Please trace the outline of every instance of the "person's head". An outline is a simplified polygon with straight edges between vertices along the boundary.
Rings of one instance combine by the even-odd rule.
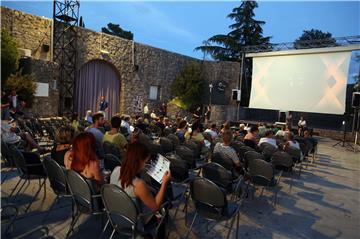
[[[72,121],[77,120],[78,120],[78,113],[77,112],[73,112],[72,117],[71,116]]]
[[[92,116],[93,124],[98,127],[101,127],[104,123],[104,115],[101,113],[97,113]]]
[[[202,132],[203,128],[202,124],[197,122],[193,124],[192,123],[191,130],[192,128],[192,132]]]
[[[78,134],[73,141],[73,148],[72,146],[73,157],[71,165],[71,169],[78,172],[82,172],[85,168],[90,162],[90,161],[94,161],[97,160],[95,149],[96,149],[96,141],[95,136],[91,133],[87,132],[83,132],[83,133]]]
[[[186,120],[182,120],[182,122],[181,120],[178,126],[179,129],[184,129],[186,127],[187,123],[187,121]]]
[[[230,121],[226,121],[223,126],[223,129],[226,130],[230,130]]]
[[[130,185],[131,185],[133,180],[140,171],[144,169],[146,162],[150,159],[151,155],[150,152],[147,147],[143,144],[139,142],[135,142],[129,144],[126,152],[125,159],[122,164],[121,168],[120,177],[119,179],[122,187],[124,188]]]
[[[287,141],[293,141],[294,140],[294,136],[292,132],[291,132],[287,134]]]
[[[231,130],[225,130],[222,134],[222,138],[224,143],[226,144],[230,144],[231,140],[232,142],[232,136],[233,138]]]
[[[302,116],[300,116],[300,120],[303,121],[304,119],[304,117]]]
[[[164,118],[164,123],[166,126],[170,126],[171,123],[169,118],[165,117]]]
[[[119,129],[121,124],[121,120],[120,117],[116,116],[113,116],[111,119],[111,124],[112,128]]]
[[[282,131],[285,131],[287,128],[284,124],[281,128]]]
[[[56,130],[55,139],[57,143],[58,144],[71,144],[74,136],[75,131],[74,130],[71,126],[62,126]]]
[[[131,121],[130,120],[130,116],[125,116],[123,120],[127,122]]]
[[[250,133],[258,133],[259,129],[258,131],[258,126],[254,125],[250,127]]]
[[[11,91],[11,95],[13,96],[17,96],[15,95],[17,94],[15,89],[12,89]]]
[[[211,128],[212,130],[216,130],[217,128],[216,123],[212,123],[214,124],[211,124]]]
[[[86,112],[86,116],[91,116],[92,115],[92,111],[91,110],[87,110]]]
[[[265,137],[270,138],[273,136],[273,131],[271,130],[266,130],[265,133]]]
[[[245,124],[241,123],[239,126],[240,131],[241,130],[244,130],[245,128]]]
[[[104,95],[103,97],[102,95],[100,98],[101,101],[104,101],[105,99]]]
[[[306,138],[311,137],[310,133],[308,129],[306,129],[302,132],[304,132],[304,137]]]

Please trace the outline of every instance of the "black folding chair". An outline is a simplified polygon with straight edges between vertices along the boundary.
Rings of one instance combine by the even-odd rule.
[[[116,156],[112,154],[108,153],[109,154],[105,154],[104,163],[105,170],[106,169],[111,171],[111,172],[113,171],[115,167],[120,166],[121,166],[121,162],[122,163],[120,159]]]
[[[73,200],[75,207],[75,213],[73,213],[72,220],[69,230],[67,233],[66,238],[68,238],[73,230],[78,220],[82,214],[93,215],[100,215],[104,214],[104,210],[102,206],[101,199],[101,195],[96,193],[93,183],[95,182],[88,179],[84,179],[81,175],[76,172],[72,170],[68,170],[66,176],[69,187]]]
[[[232,203],[227,201],[226,195],[219,186],[207,179],[203,178],[195,178],[191,183],[190,189],[191,197],[194,203],[195,207],[195,214],[189,229],[187,233],[186,238],[188,238],[193,226],[196,219],[199,215],[204,219],[209,222],[218,222],[227,221],[231,219],[231,224],[226,238],[229,238],[232,230],[235,219],[237,219],[236,232],[236,238],[238,238],[239,221],[240,213],[240,209],[241,203]]]

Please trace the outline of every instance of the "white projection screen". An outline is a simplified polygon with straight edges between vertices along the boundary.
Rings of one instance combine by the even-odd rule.
[[[351,52],[353,50],[346,47],[335,47],[331,48],[298,50],[282,52],[258,53],[245,55],[248,57],[253,57],[253,71],[250,101],[249,107],[254,108],[269,109],[285,111],[296,111],[335,114],[343,114],[345,111],[345,105],[346,89]]]

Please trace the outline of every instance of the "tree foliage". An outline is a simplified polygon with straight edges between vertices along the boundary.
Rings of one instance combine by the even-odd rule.
[[[9,32],[4,29],[1,29],[1,82],[2,86],[5,86],[6,82],[6,81],[10,75],[16,71],[18,67],[19,53],[17,48],[17,44],[15,40],[9,33]]]
[[[20,70],[14,74],[10,75],[6,83],[6,87],[9,89],[15,89],[20,99],[26,102],[26,107],[32,107],[33,101],[35,97],[34,94],[36,93],[36,89],[35,76],[31,74],[22,75]]]
[[[271,37],[263,37],[263,32],[262,27],[265,23],[264,21],[260,21],[255,19],[254,9],[258,7],[257,1],[242,1],[241,5],[233,9],[231,13],[227,17],[231,19],[235,22],[229,26],[231,31],[226,34],[220,34],[210,37],[206,42],[214,44],[212,45],[205,45],[195,48],[195,50],[200,50],[211,55],[215,60],[228,61],[241,61],[241,57],[244,52],[244,47],[252,45],[261,45],[265,48],[271,48],[269,41]],[[252,70],[252,59],[246,58],[244,64],[242,88],[241,105],[246,106],[249,104]]]
[[[190,63],[184,67],[184,68],[176,78],[171,86],[171,90],[172,94],[176,99],[176,100],[181,102],[180,104],[187,110],[192,110],[201,105],[202,97],[204,89],[205,81],[202,74],[201,65],[198,63]]]
[[[310,29],[312,30],[304,30],[302,35],[297,39],[296,39],[294,43],[294,47],[297,49],[311,48],[326,47],[332,47],[337,46],[336,40],[333,38],[331,33],[327,32],[323,32],[320,30],[314,29]]]
[[[116,36],[130,40],[133,40],[133,33],[131,31],[127,31],[122,29],[119,24],[108,23],[107,26],[108,27],[102,27],[102,32],[105,33]]]

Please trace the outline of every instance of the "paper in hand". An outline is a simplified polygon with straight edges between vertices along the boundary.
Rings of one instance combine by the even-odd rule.
[[[147,173],[154,179],[161,184],[162,182],[163,175],[168,171],[170,170],[170,161],[162,155],[158,154],[156,161],[153,161],[148,169]]]

